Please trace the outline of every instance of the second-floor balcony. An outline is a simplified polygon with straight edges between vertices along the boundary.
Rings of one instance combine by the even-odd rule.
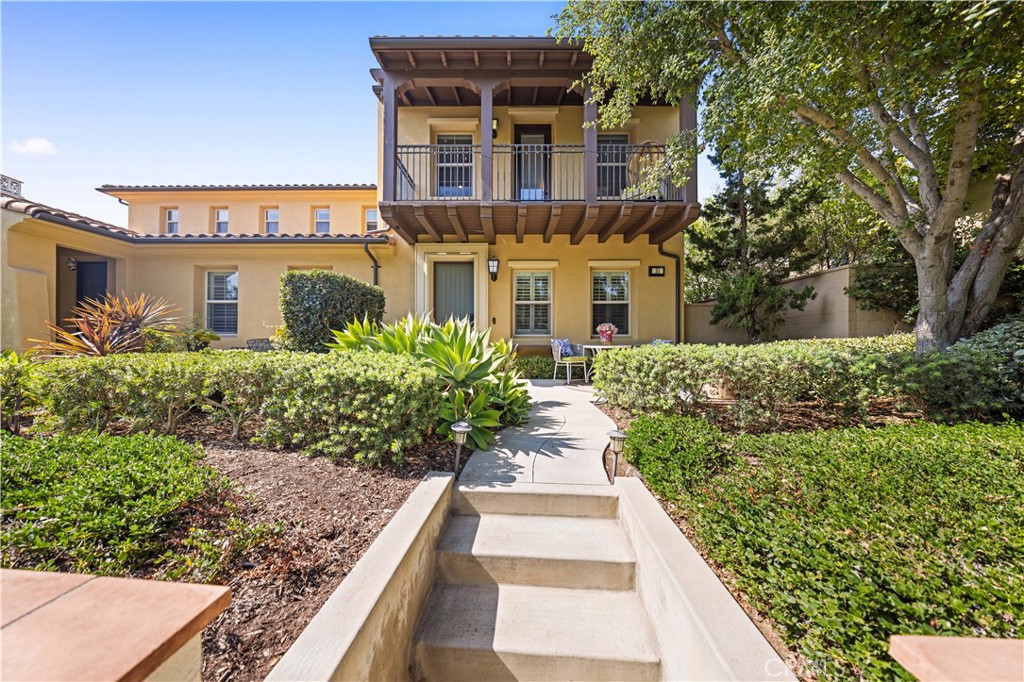
[[[381,68],[371,70],[382,106],[382,159],[380,217],[406,242],[483,240],[494,244],[499,235],[513,235],[519,243],[529,235],[541,235],[546,243],[558,235],[569,235],[571,245],[595,236],[601,242],[620,236],[626,243],[645,236],[654,244],[675,236],[698,215],[694,177],[681,186],[667,172],[665,141],[677,131],[696,128],[696,113],[686,98],[675,103],[644,99],[624,129],[599,131],[597,102],[581,81],[592,61],[579,44],[559,42],[551,38],[373,38],[370,43]]]
[[[594,174],[594,201],[685,202],[685,189],[674,182],[665,170],[665,145],[653,143],[598,146],[596,164],[588,169],[585,144],[496,144],[491,147],[490,186],[486,188],[482,164],[483,146],[476,144],[397,145],[395,201],[414,202],[491,201],[496,202],[568,202],[588,200],[588,172]]]

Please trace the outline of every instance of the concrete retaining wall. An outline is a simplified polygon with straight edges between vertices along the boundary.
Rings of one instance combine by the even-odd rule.
[[[619,517],[636,553],[636,584],[642,603],[655,630],[661,655],[662,680],[795,680],[794,675],[733,598],[729,592],[638,478],[618,478],[615,483],[619,496]]]
[[[852,279],[855,266],[848,265],[792,279],[785,283],[786,288],[797,289],[812,285],[818,295],[801,311],[789,310],[785,322],[774,332],[778,339],[834,338],[877,336],[908,330],[893,313],[863,311],[843,292]],[[714,301],[705,303],[687,304],[685,308],[685,342],[690,343],[747,343],[748,339],[743,329],[726,327],[721,323],[713,325],[709,322]]]
[[[426,598],[434,580],[435,546],[449,513],[454,476],[450,473],[431,472],[420,484],[269,675],[266,680],[304,680],[310,682],[333,680],[407,680],[412,640]]]

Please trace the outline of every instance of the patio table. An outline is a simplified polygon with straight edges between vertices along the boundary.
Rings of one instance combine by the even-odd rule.
[[[596,356],[599,352],[616,349],[627,348],[632,348],[636,344],[615,344],[611,345],[597,344],[583,344],[582,346],[586,352],[589,352],[591,356]]]

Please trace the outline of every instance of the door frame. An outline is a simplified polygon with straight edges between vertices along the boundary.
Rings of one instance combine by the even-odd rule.
[[[478,329],[485,330],[490,327],[489,308],[488,304],[489,294],[488,282],[489,278],[486,265],[489,245],[484,243],[418,243],[414,246],[415,252],[414,293],[414,309],[416,313],[423,315],[431,313],[434,299],[433,281],[434,277],[434,262],[472,262],[474,266],[474,311],[475,325]]]
[[[552,123],[514,123],[513,128],[513,134],[512,138],[514,144],[522,144],[521,139],[522,134],[544,134],[544,145],[552,145]],[[550,152],[543,155],[543,187],[530,189],[542,189],[544,193],[544,200],[550,200],[551,194],[551,173],[552,161]],[[512,172],[513,176],[513,196],[516,201],[521,201],[519,192],[523,189],[520,184],[520,176],[518,169],[520,154],[515,154]]]

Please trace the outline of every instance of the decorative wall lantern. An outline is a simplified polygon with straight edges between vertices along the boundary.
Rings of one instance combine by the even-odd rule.
[[[73,257],[69,257],[66,261],[66,265],[69,271],[76,272],[78,263],[77,259]]]
[[[497,257],[492,255],[488,258],[487,263],[488,271],[492,282],[496,281],[498,273],[499,267],[499,261]]]
[[[499,125],[499,120],[496,118],[492,118],[492,139],[496,139]]]
[[[457,421],[451,427],[456,445],[456,453],[454,470],[457,477],[459,470],[460,458],[462,449],[466,442],[467,436],[472,429],[471,425],[464,421]]]
[[[617,473],[619,455],[623,450],[625,440],[627,435],[624,431],[612,430],[607,433],[610,440],[609,447],[613,455],[612,471],[611,476],[613,482]]]

